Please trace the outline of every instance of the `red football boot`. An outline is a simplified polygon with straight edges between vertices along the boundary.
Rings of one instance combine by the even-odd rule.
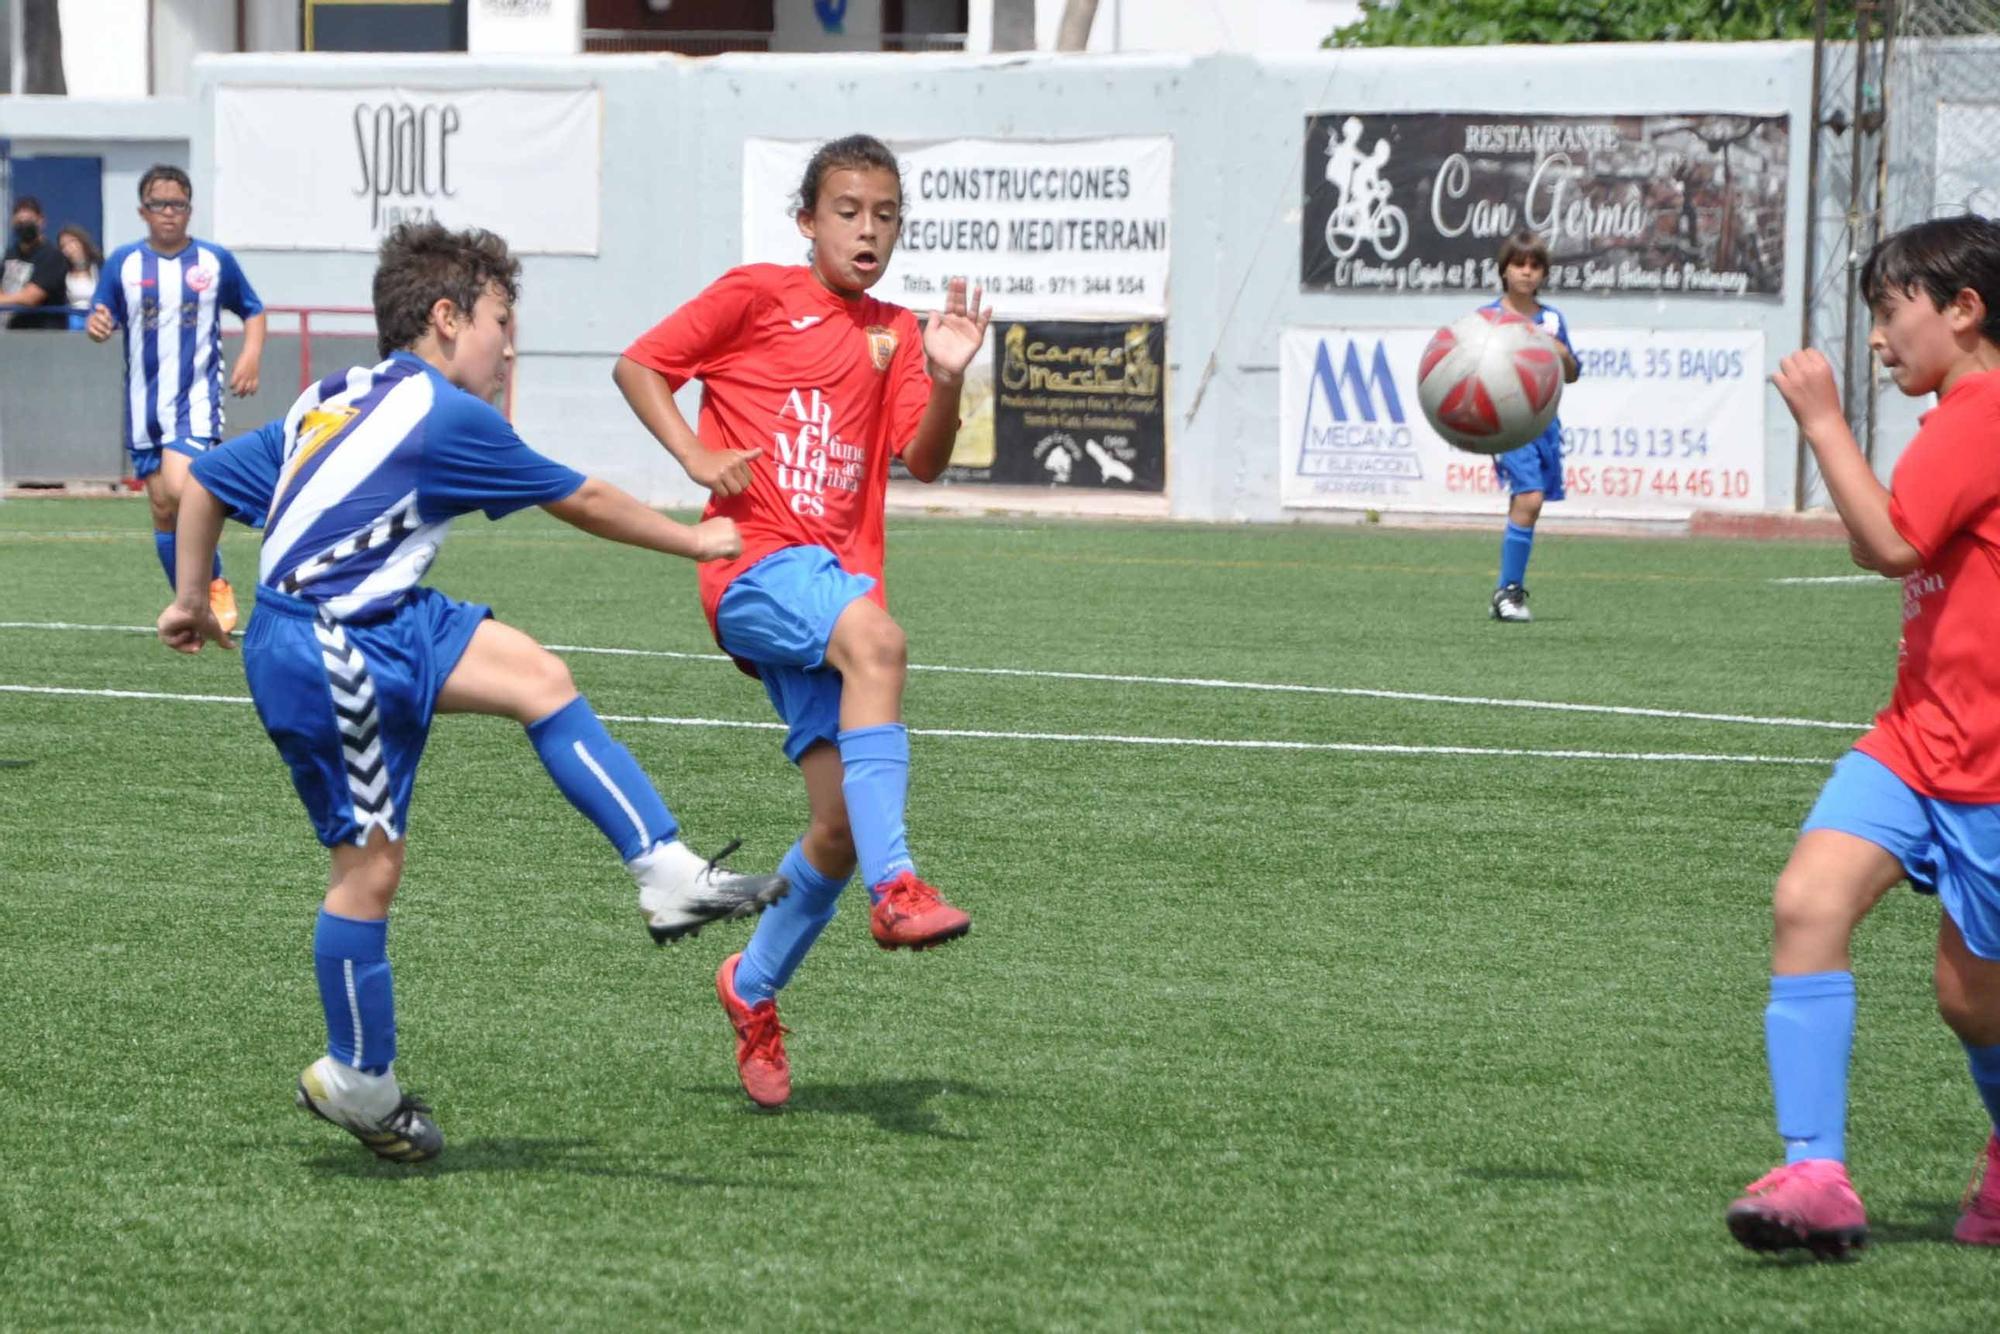
[[[733,990],[734,973],[742,957],[740,952],[724,959],[716,976],[716,991],[737,1038],[736,1057],[740,1080],[749,1098],[763,1108],[781,1107],[790,1097],[789,1065],[782,1038],[788,1030],[781,1025],[774,999],[766,999],[749,1006]]]
[[[935,889],[907,870],[876,887],[877,898],[870,913],[870,930],[878,945],[885,949],[907,948],[920,951],[966,935],[970,927],[970,915],[942,901]]]
[[[1831,1159],[1807,1159],[1775,1169],[1746,1188],[1746,1194],[1729,1205],[1726,1217],[1731,1232],[1743,1246],[1759,1252],[1806,1248],[1818,1259],[1839,1259],[1866,1245],[1868,1232],[1864,1208],[1850,1182],[1843,1162]]]
[[[1954,1240],[1967,1245],[2000,1246],[2000,1133],[1989,1137],[1980,1167],[1966,1193],[1963,1212],[1954,1229]]]

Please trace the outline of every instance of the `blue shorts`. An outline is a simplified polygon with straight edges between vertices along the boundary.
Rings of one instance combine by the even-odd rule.
[[[1862,838],[1886,850],[1900,862],[1914,889],[1935,894],[1975,955],[2000,962],[2000,804],[1957,803],[1919,795],[1883,763],[1861,752],[1851,751],[1838,762],[1801,829],[1803,833],[1825,828]]]
[[[718,639],[725,652],[754,666],[778,715],[789,727],[783,751],[794,764],[819,740],[837,744],[842,681],[837,671],[825,666],[825,653],[836,622],[851,602],[868,595],[877,582],[871,577],[849,574],[826,547],[789,547],[764,558],[734,579],[718,604],[716,620]]]
[[[288,767],[322,845],[362,844],[378,826],[392,839],[403,836],[414,780],[439,693],[490,608],[462,603],[423,587],[387,616],[362,622],[336,623],[318,616],[316,605],[260,585],[242,645],[245,674],[260,718]]]
[[[167,441],[158,446],[137,447],[127,443],[127,451],[134,479],[143,480],[159,470],[163,452],[172,451],[192,458],[214,447],[218,442],[214,439],[190,437]]]
[[[1565,498],[1561,431],[1559,425],[1553,425],[1533,441],[1497,456],[1494,461],[1498,480],[1507,487],[1509,495],[1537,491],[1542,492],[1546,501],[1559,501]]]

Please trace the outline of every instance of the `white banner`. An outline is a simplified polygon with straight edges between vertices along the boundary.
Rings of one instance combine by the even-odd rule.
[[[1574,337],[1582,376],[1563,391],[1559,416],[1563,428],[1566,496],[1559,514],[1603,517],[1684,517],[1696,509],[1759,510],[1765,506],[1764,341],[1760,331],[1592,329]],[[1489,458],[1449,447],[1430,427],[1418,405],[1416,368],[1431,329],[1286,329],[1282,335],[1279,431],[1281,505],[1297,508],[1337,508],[1502,514],[1508,499]]]
[[[919,310],[938,305],[950,277],[964,276],[984,286],[993,308],[1006,318],[1164,318],[1167,312],[1172,156],[1170,137],[1053,141],[963,139],[930,143],[895,143],[906,193],[904,231],[874,296]],[[743,261],[800,264],[809,245],[797,229],[794,210],[799,184],[816,142],[751,139],[744,144]]]
[[[480,227],[502,235],[515,253],[596,254],[599,246],[601,101],[595,88],[545,90],[390,87],[286,88],[223,85],[216,90],[215,163],[215,237],[234,249],[371,251],[397,222],[435,220],[453,228]]]

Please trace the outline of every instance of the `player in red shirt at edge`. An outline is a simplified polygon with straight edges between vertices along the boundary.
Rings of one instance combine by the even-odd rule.
[[[1843,1256],[1868,1238],[1865,1212],[1845,1170],[1846,1079],[1855,1015],[1850,938],[1863,917],[1899,880],[1938,897],[1941,907],[1934,975],[1938,1011],[1965,1047],[1972,1078],[1995,1127],[1953,1236],[1962,1243],[2000,1246],[2000,652],[2000,323],[2000,223],[1964,216],[1924,222],[1888,237],[1869,254],[1860,279],[1874,317],[1869,343],[1904,395],[1939,395],[1884,489],[1854,442],[1827,359],[1810,348],[1786,357],[1773,379],[1816,456],[1859,566],[1902,580],[1902,634],[1894,693],[1872,728],[1833,769],[1775,886],[1773,978],[1765,1020],[1769,1068],[1787,1163],[1754,1183],[1726,1211],[1729,1228],[1742,1244],[1756,1250],[1806,1249],[1822,1258]]]
[[[945,309],[925,318],[866,295],[887,269],[903,220],[901,178],[894,154],[873,137],[853,136],[821,145],[804,170],[795,221],[812,246],[808,266],[748,265],[731,270],[631,344],[613,378],[639,418],[695,481],[712,492],[704,517],[730,516],[743,537],[741,556],[701,567],[700,598],[718,643],[759,679],[788,730],[784,750],[806,780],[809,827],[781,864],[793,892],[769,911],[744,951],[722,962],[717,991],[737,1036],[738,1072],[751,1099],[770,1108],[788,1100],[791,1080],[774,998],[836,911],[838,896],[858,865],[873,902],[869,928],[881,947],[923,949],[966,934],[971,920],[918,876],[904,836],[910,751],[901,708],[907,661],[905,634],[887,610],[883,588],[885,491],[892,456],[926,483],[943,473],[955,445],[963,373],[983,343],[990,315],[961,278],[950,282]],[[687,424],[671,394],[691,378],[703,383],[698,433]]]

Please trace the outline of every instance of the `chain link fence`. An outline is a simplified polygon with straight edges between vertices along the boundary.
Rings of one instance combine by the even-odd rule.
[[[1858,289],[1859,267],[1872,244],[1890,231],[1930,217],[1964,212],[2000,215],[2000,0],[1859,0],[1851,15],[1821,11],[1824,30],[1816,48],[1816,119],[1811,170],[1813,214],[1803,340],[1823,350],[1840,370],[1847,415],[1877,471],[1885,477],[1909,437],[1922,405],[1902,399],[1886,382],[1866,345],[1870,317]],[[1824,488],[1801,441],[1798,498],[1801,508],[1828,504]]]

